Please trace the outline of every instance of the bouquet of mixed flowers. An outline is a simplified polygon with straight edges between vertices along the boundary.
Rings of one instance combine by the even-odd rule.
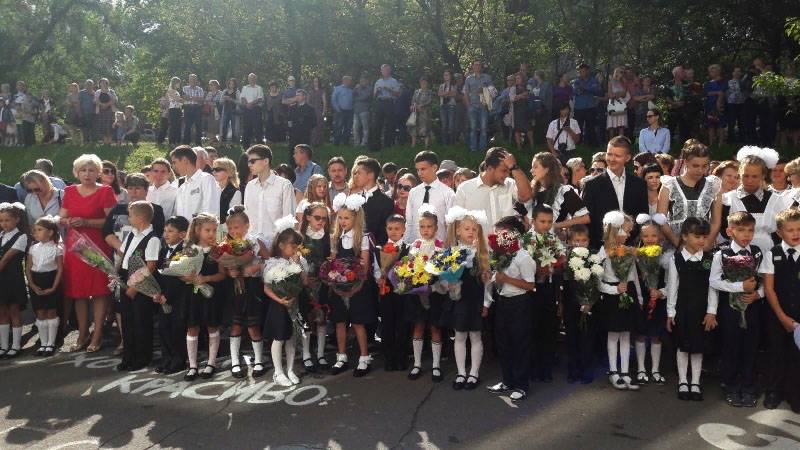
[[[395,263],[394,267],[388,273],[389,280],[394,287],[394,291],[398,294],[405,295],[414,295],[427,296],[430,286],[435,280],[431,274],[425,270],[425,266],[430,258],[422,253],[417,253],[414,255],[409,255],[404,257]]]
[[[566,256],[566,248],[558,237],[554,233],[550,232],[541,234],[531,231],[522,236],[522,247],[527,250],[537,264],[537,281],[542,282],[550,278],[554,272],[562,269]]]
[[[181,252],[176,254],[170,261],[168,266],[160,270],[161,274],[166,276],[185,277],[190,277],[197,276],[200,272],[202,268],[204,257],[204,253],[195,246],[188,246]],[[194,284],[194,293],[198,292],[206,298],[211,298],[214,292],[214,288],[208,284]]]
[[[384,296],[393,290],[385,280],[390,270],[392,269],[399,258],[399,249],[394,243],[388,243],[380,247],[379,256],[379,267],[381,276],[379,290],[380,296]]]
[[[740,282],[757,276],[757,266],[755,258],[751,255],[737,255],[728,257],[722,254],[722,263],[723,275],[726,280],[734,282]],[[747,326],[745,313],[748,306],[749,305],[740,300],[744,293],[729,293],[729,306],[733,309],[740,312],[740,327],[746,330]]]
[[[294,334],[298,339],[303,338],[307,335],[308,330],[308,326],[299,309],[299,303],[298,298],[304,287],[302,275],[303,271],[302,263],[282,258],[270,258],[265,263],[263,274],[263,279],[266,286],[274,292],[278,296],[289,300],[288,311],[294,330]]]
[[[474,252],[467,247],[457,246],[453,246],[442,251],[435,253],[428,261],[425,266],[425,270],[432,275],[438,277],[438,284],[447,292],[452,300],[459,300],[461,297],[461,278],[466,268],[473,266],[474,256]]]
[[[657,244],[648,245],[638,248],[637,265],[641,273],[645,285],[648,290],[654,289],[658,289],[661,268],[660,261],[663,250],[661,246]],[[652,319],[655,309],[657,301],[648,296],[647,317],[648,320]]]
[[[365,273],[360,258],[338,258],[323,262],[320,268],[319,275],[322,282],[330,287],[335,291],[339,293],[348,292],[354,289],[364,281]],[[349,297],[342,296],[345,305],[349,310]]]
[[[209,256],[221,266],[228,270],[240,271],[240,275],[234,278],[235,294],[240,295],[244,293],[244,281],[241,274],[242,269],[253,261],[256,253],[255,248],[252,242],[246,239],[235,239],[229,238],[213,247]]]
[[[489,246],[491,251],[490,264],[493,271],[501,271],[509,267],[511,262],[520,248],[520,234],[515,231],[502,229],[495,234],[490,234],[488,237]]]
[[[631,266],[635,263],[638,252],[636,248],[620,245],[613,248],[609,251],[607,256],[609,259],[613,270],[620,283],[627,283],[629,273]],[[634,299],[626,292],[619,294],[619,308],[626,310],[634,303]]]
[[[565,279],[569,281],[574,281],[575,289],[575,294],[579,303],[581,312],[581,317],[579,321],[579,326],[582,330],[586,329],[588,317],[591,313],[591,308],[598,298],[597,281],[602,275],[604,270],[601,264],[602,260],[597,254],[591,254],[587,248],[577,247],[570,251],[565,273]]]
[[[135,254],[128,259],[129,275],[127,285],[143,295],[154,299],[162,293],[160,285],[154,276],[149,270],[144,260],[139,256]],[[164,302],[161,306],[164,313],[169,315],[172,311],[172,306]]]
[[[116,270],[114,265],[106,254],[86,235],[75,230],[70,230],[73,240],[72,244],[68,251],[75,253],[83,262],[91,267],[95,268],[108,276],[109,280],[109,289],[114,291],[122,285],[120,278]]]

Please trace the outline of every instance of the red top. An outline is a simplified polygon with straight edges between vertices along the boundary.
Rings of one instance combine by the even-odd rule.
[[[64,282],[64,295],[69,298],[78,299],[99,296],[107,296],[111,293],[108,288],[109,280],[105,274],[83,263],[77,255],[69,251],[75,238],[74,230],[84,234],[109,256],[111,255],[111,248],[104,240],[100,228],[85,227],[69,228],[65,244],[64,268],[63,272]],[[85,197],[79,193],[76,185],[65,187],[62,202],[62,208],[67,209],[69,218],[100,219],[106,217],[105,209],[113,208],[117,202],[113,189],[109,186],[99,186],[95,192]]]

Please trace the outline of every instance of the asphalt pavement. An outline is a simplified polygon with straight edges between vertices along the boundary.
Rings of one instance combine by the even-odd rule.
[[[211,380],[182,381],[182,373],[166,377],[147,369],[133,373],[119,373],[114,368],[118,362],[109,346],[97,353],[61,353],[44,360],[29,353],[14,360],[0,360],[0,448],[71,449],[115,448],[350,449],[420,448],[555,449],[800,449],[800,415],[789,412],[785,403],[777,410],[731,408],[724,404],[717,380],[710,375],[704,380],[705,402],[682,402],[675,397],[675,374],[667,371],[668,383],[663,386],[648,385],[638,392],[618,392],[603,377],[588,385],[567,385],[563,370],[557,371],[553,384],[533,384],[528,398],[519,404],[487,392],[485,387],[499,378],[499,364],[488,354],[484,361],[481,386],[476,391],[454,391],[450,384],[455,374],[454,361],[444,362],[445,382],[433,384],[428,370],[419,380],[409,381],[403,372],[383,372],[379,355],[369,376],[356,380],[349,371],[336,376],[306,375],[299,386],[283,388],[271,383],[271,372],[259,379],[236,380],[224,368]]]

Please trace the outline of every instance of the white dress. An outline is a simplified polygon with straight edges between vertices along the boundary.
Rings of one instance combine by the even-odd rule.
[[[757,246],[764,252],[772,248],[774,244],[771,236],[777,229],[775,218],[777,214],[790,206],[793,201],[792,196],[775,194],[765,190],[761,191],[763,195],[770,195],[765,206],[763,211],[748,211],[741,200],[748,195],[741,188],[727,192],[723,197],[723,204],[730,207],[730,213],[741,211],[747,211],[756,219],[755,234],[752,243]]]
[[[688,199],[678,180],[678,177],[668,176],[662,176],[660,179],[662,186],[669,190],[669,198],[671,206],[667,213],[667,219],[674,235],[679,236],[681,227],[684,221],[690,217],[697,217],[711,222],[711,211],[713,203],[721,189],[721,179],[712,175],[705,177],[705,178],[705,183],[697,199]]]

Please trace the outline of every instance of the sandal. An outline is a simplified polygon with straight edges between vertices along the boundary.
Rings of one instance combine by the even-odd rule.
[[[256,378],[263,376],[265,374],[266,370],[263,364],[261,363],[257,363],[253,366],[252,375],[255,379]]]
[[[69,352],[76,352],[84,350],[87,346],[89,342],[88,338],[87,340],[83,341],[85,342],[72,344],[69,349]]]
[[[452,385],[454,390],[461,390],[465,387],[466,381],[466,377],[463,375],[457,375],[457,376]]]
[[[467,380],[465,388],[468,390],[473,390],[477,388],[480,382],[480,380],[478,377],[470,375]]]
[[[238,364],[231,366],[231,373],[234,378],[244,378],[245,374],[245,372],[240,368],[242,367]]]
[[[187,381],[193,381],[197,378],[198,372],[197,368],[192,368],[187,369],[188,370],[184,376],[184,380]]]
[[[612,385],[615,389],[622,390],[626,390],[627,386],[625,382],[621,377],[617,371],[609,371],[609,380]]]
[[[208,379],[212,378],[216,370],[216,367],[212,365],[208,364],[199,372],[199,374],[200,378],[204,379]]]
[[[313,360],[309,358],[310,359],[305,359],[303,360],[303,364],[304,368],[307,373],[315,373],[316,371],[316,367],[313,362]]]
[[[637,391],[641,388],[640,387],[639,385],[633,383],[631,377],[627,374],[629,373],[621,373],[621,378],[624,382],[627,390],[633,391]]]
[[[636,377],[637,384],[643,385],[648,384],[650,380],[646,372],[644,371],[638,371]]]
[[[436,367],[432,368],[431,377],[433,382],[441,382],[443,379],[442,373],[440,368]]]
[[[93,353],[98,352],[101,348],[102,344],[96,344],[98,345],[92,344],[91,344],[86,347],[86,352],[89,353]]]
[[[655,384],[660,385],[664,385],[666,381],[666,379],[658,372],[653,372],[650,376],[650,377]]]
[[[417,380],[420,376],[422,372],[422,371],[421,367],[417,366],[413,366],[411,370],[408,375],[408,379],[411,380]]]

